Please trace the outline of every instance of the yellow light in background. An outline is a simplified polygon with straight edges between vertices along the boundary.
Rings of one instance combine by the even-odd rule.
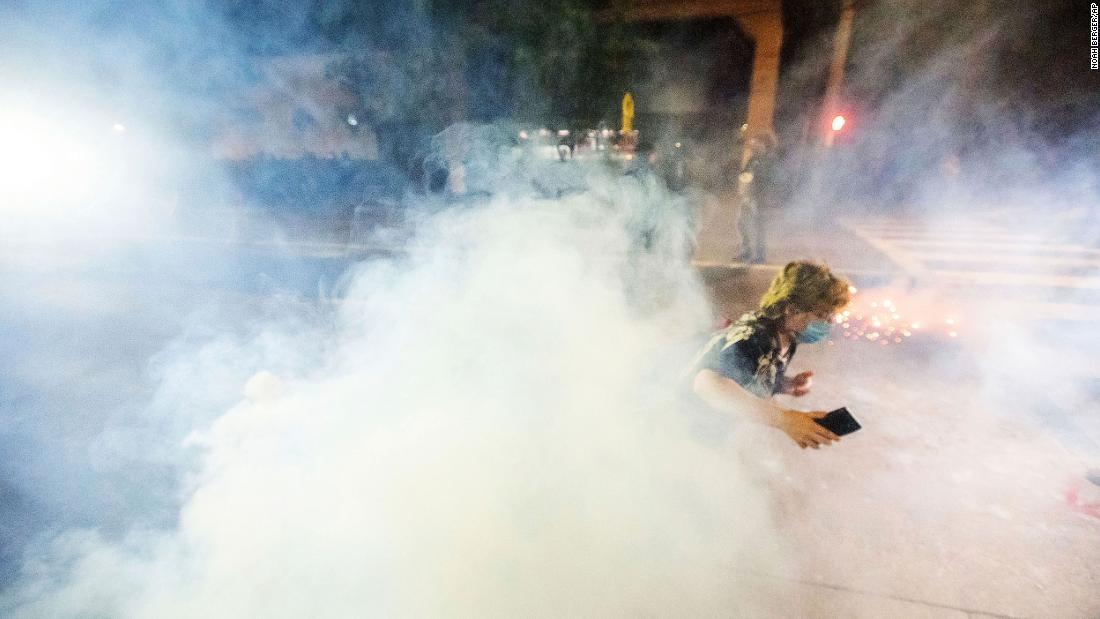
[[[846,118],[842,115],[838,115],[833,118],[831,125],[833,131],[839,131],[843,128],[846,123]]]
[[[622,133],[630,133],[633,129],[633,122],[635,111],[634,101],[630,91],[624,94],[621,106],[622,107],[621,128]]]

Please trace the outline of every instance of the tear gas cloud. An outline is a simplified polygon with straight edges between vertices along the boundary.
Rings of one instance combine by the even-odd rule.
[[[677,398],[678,378],[712,316],[702,287],[689,265],[693,206],[649,175],[620,176],[572,162],[553,166],[516,147],[511,124],[453,124],[419,146],[419,174],[437,165],[459,168],[467,204],[370,188],[402,203],[412,232],[382,232],[366,240],[404,243],[397,255],[320,268],[280,242],[288,233],[249,218],[224,167],[209,164],[209,154],[246,166],[301,156],[327,161],[396,159],[392,138],[414,90],[436,88],[385,51],[386,45],[421,51],[401,56],[409,65],[441,62],[434,37],[449,36],[420,9],[393,10],[377,32],[353,33],[371,85],[358,93],[326,83],[323,72],[339,57],[304,14],[284,14],[263,1],[219,8],[184,2],[153,9],[137,3],[92,2],[73,8],[33,2],[3,9],[12,61],[1,77],[41,96],[59,83],[88,100],[101,136],[61,135],[82,145],[139,135],[145,164],[126,169],[90,243],[66,243],[88,231],[64,208],[61,217],[17,219],[47,235],[69,229],[58,244],[17,256],[3,281],[3,315],[12,331],[49,320],[74,320],[72,330],[112,353],[71,362],[54,339],[29,335],[11,340],[34,360],[11,372],[32,395],[4,397],[3,493],[11,497],[0,610],[13,617],[594,616],[745,614],[772,603],[738,585],[740,572],[798,573],[769,511],[774,491],[720,429]],[[1024,14],[966,15],[949,26],[905,2],[881,2],[860,15],[851,62],[849,98],[874,97],[875,113],[852,114],[853,145],[830,154],[789,146],[780,162],[786,227],[864,217],[879,205],[902,204],[912,219],[929,228],[952,228],[959,214],[1024,203],[999,222],[1010,230],[1074,230],[1082,244],[1095,241],[1097,180],[1082,138],[1097,118],[1055,144],[1006,108],[1003,84],[965,68],[998,56],[1004,41],[1034,32]],[[1066,402],[1095,406],[1056,369],[1037,367],[1031,323],[984,320],[1000,307],[969,298],[964,338],[979,351],[962,361],[947,347],[923,359],[944,367],[982,366],[980,405],[995,409],[1006,397],[1055,392]],[[280,261],[260,268],[237,253],[162,245],[134,247],[103,243],[116,221],[128,231],[259,239]],[[829,37],[785,68],[783,100],[807,97]],[[901,85],[889,82],[899,50],[929,27],[943,36]],[[903,281],[887,292],[896,303],[933,313],[942,309],[943,291],[917,291]],[[275,174],[252,176],[278,200],[297,200]],[[698,184],[717,193],[721,167],[707,161]],[[1011,340],[983,336],[986,326],[1013,330]],[[59,115],[35,107],[55,136]],[[901,492],[874,479],[867,484],[888,497]],[[954,156],[960,172],[944,176],[942,162]],[[911,512],[937,509],[934,492]],[[970,456],[952,450],[953,464],[968,465]],[[304,272],[297,290],[284,282]],[[1073,334],[1096,338],[1087,325]]]
[[[15,546],[3,599],[4,615],[21,617],[96,616],[160,617],[225,616],[511,615],[712,613],[735,604],[751,606],[730,583],[730,567],[780,566],[783,551],[770,532],[767,498],[750,475],[737,473],[736,454],[698,436],[695,419],[674,396],[693,335],[711,322],[704,296],[689,266],[690,231],[681,202],[648,177],[620,177],[578,166],[569,177],[540,175],[540,162],[522,159],[495,127],[456,126],[436,137],[428,152],[464,164],[466,188],[495,196],[459,210],[428,199],[409,202],[416,230],[400,258],[364,261],[321,297],[241,284],[230,272],[239,258],[192,248],[177,260],[175,246],[133,248],[117,242],[95,254],[58,244],[50,266],[89,258],[87,284],[28,281],[29,300],[8,307],[16,322],[49,306],[51,318],[63,310],[117,324],[98,337],[123,341],[179,333],[159,351],[135,344],[101,361],[126,368],[115,376],[90,365],[85,376],[43,358],[41,371],[24,382],[40,390],[67,383],[131,384],[120,397],[60,403],[38,422],[45,401],[5,403],[18,418],[12,437],[42,441],[59,427],[74,453],[57,452],[5,473],[12,494],[40,501],[53,523],[26,526],[36,535]],[[75,489],[34,467],[45,460],[88,485]],[[554,196],[565,182],[568,198],[542,199],[528,190],[536,176]],[[210,299],[195,304],[175,287],[194,280]],[[157,279],[145,280],[130,260],[148,260]],[[636,239],[642,229],[651,231],[645,248]],[[236,290],[219,290],[224,275]],[[28,283],[11,279],[10,292]],[[188,135],[173,134],[186,149]]]
[[[858,7],[847,73],[837,110],[850,118],[836,148],[823,154],[794,150],[781,165],[789,177],[803,180],[790,194],[780,217],[790,226],[808,220],[839,222],[846,228],[873,227],[880,213],[898,213],[908,232],[896,229],[882,232],[890,258],[904,267],[907,275],[875,298],[893,298],[922,308],[921,315],[940,323],[954,314],[968,323],[958,334],[970,338],[977,365],[985,370],[991,405],[1041,424],[1080,415],[1079,410],[1096,410],[1094,379],[1076,352],[1092,348],[1100,335],[1095,326],[1096,244],[1100,236],[1100,164],[1088,142],[1100,126],[1100,98],[1083,86],[1090,74],[1074,64],[1076,40],[1072,31],[1074,10],[1068,2],[1008,8],[984,1],[961,7],[945,3],[881,2]],[[1039,400],[1052,391],[1076,393],[1074,407],[1043,406],[1022,416],[1014,401]],[[922,234],[951,242],[937,245],[906,245],[905,234]],[[828,53],[832,32],[806,45],[805,55]],[[815,74],[796,71],[787,88],[812,87]],[[1083,450],[1093,455],[1100,447],[1094,443]],[[1047,355],[1062,355],[1063,363],[1049,361]],[[972,243],[961,250],[955,240]]]
[[[425,247],[400,264],[365,264],[352,276],[328,339],[327,363],[299,376],[259,374],[248,383],[248,397],[187,440],[201,463],[188,480],[177,527],[169,532],[136,531],[108,544],[88,534],[72,533],[53,541],[40,565],[31,565],[18,616],[64,616],[89,612],[113,616],[192,616],[212,612],[241,616],[401,614],[558,615],[562,613],[707,612],[735,602],[726,577],[731,560],[759,566],[774,561],[762,493],[733,466],[734,456],[698,442],[680,407],[660,396],[671,374],[653,363],[704,320],[697,291],[685,286],[679,304],[641,317],[623,293],[622,257],[628,249],[619,207],[581,196],[560,203],[501,199],[484,208],[434,217],[419,233]],[[299,358],[303,352],[288,344],[277,351],[279,357]],[[680,271],[672,281],[691,282],[690,274]],[[232,354],[250,355],[251,343]]]

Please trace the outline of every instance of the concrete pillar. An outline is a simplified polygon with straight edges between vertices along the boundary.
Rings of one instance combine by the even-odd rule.
[[[738,24],[754,41],[755,47],[746,122],[747,126],[746,137],[750,137],[775,133],[773,124],[778,86],[780,55],[783,35],[782,18],[780,2],[776,1],[766,10],[757,11],[737,17]]]
[[[783,35],[781,0],[634,0],[624,9],[609,9],[600,13],[600,18],[605,21],[620,19],[627,21],[667,21],[729,17],[736,19],[744,32],[754,40],[755,46],[747,119],[747,137],[765,134],[774,134],[773,122],[778,83],[780,55]]]

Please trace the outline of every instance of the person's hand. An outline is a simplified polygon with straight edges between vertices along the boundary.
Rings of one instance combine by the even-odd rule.
[[[802,448],[810,447],[817,449],[822,445],[828,445],[832,442],[841,440],[835,434],[813,421],[823,417],[828,413],[824,411],[805,412],[790,410],[781,410],[776,425],[781,430]]]
[[[811,390],[813,371],[804,371],[791,378],[785,378],[782,387],[781,393],[798,397],[806,395]]]

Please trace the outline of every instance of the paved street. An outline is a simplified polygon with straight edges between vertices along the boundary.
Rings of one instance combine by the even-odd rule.
[[[817,410],[847,405],[864,425],[864,430],[822,451],[799,451],[775,433],[751,428],[740,438],[763,479],[774,489],[781,530],[790,541],[797,566],[794,575],[775,576],[770,586],[781,591],[792,579],[809,617],[896,617],[1092,617],[1100,610],[1095,584],[1100,573],[1094,560],[1100,520],[1080,508],[1084,502],[1100,503],[1100,492],[1081,479],[1086,468],[1098,462],[1094,443],[1090,456],[1065,444],[1058,433],[1045,430],[1037,418],[1000,406],[987,392],[989,378],[979,371],[988,358],[963,343],[924,341],[884,348],[865,341],[840,340],[834,346],[802,347],[793,368],[815,370],[815,394],[791,405]],[[1070,500],[1075,489],[1088,492]],[[797,616],[780,611],[773,616]]]
[[[698,261],[720,313],[733,317],[747,309],[782,263],[801,256],[825,260],[858,283],[857,305],[872,313],[887,303],[908,322],[918,313],[959,312],[957,337],[944,326],[892,342],[864,337],[835,337],[831,345],[800,348],[793,370],[814,369],[815,393],[793,406],[826,409],[847,405],[866,429],[821,452],[799,451],[769,431],[750,428],[739,438],[765,481],[779,492],[775,500],[781,524],[797,555],[797,576],[749,574],[762,596],[786,600],[771,616],[852,617],[1094,617],[1100,615],[1100,571],[1094,557],[1100,546],[1100,488],[1083,479],[1085,470],[1100,465],[1100,411],[1093,346],[1100,259],[1097,251],[1037,234],[1019,234],[992,223],[959,222],[933,227],[918,221],[880,217],[844,219],[841,232],[827,244],[818,230],[773,229],[772,265],[755,266]]]
[[[957,338],[930,327],[898,341],[839,336],[827,345],[802,347],[792,369],[816,371],[814,393],[791,406],[828,409],[846,404],[866,428],[827,450],[799,451],[770,429],[742,428],[728,447],[740,449],[745,466],[773,493],[778,528],[793,560],[782,572],[733,570],[729,579],[750,586],[744,617],[1086,618],[1100,615],[1100,568],[1094,559],[1100,537],[1100,489],[1083,480],[1086,469],[1100,465],[1095,383],[1071,371],[1072,380],[1020,373],[1033,359],[1012,359],[963,313]],[[177,472],[164,462],[109,462],[110,440],[178,441],[187,429],[163,424],[154,433],[112,438],[99,435],[106,424],[135,419],[132,403],[152,396],[148,361],[188,325],[180,317],[230,307],[224,327],[246,334],[250,317],[262,315],[273,291],[296,291],[304,301],[331,287],[351,260],[341,248],[324,244],[228,245],[188,242],[173,251],[136,245],[89,270],[76,258],[62,267],[31,259],[7,260],[2,281],[14,302],[4,308],[3,330],[34,354],[4,369],[4,423],[0,444],[6,463],[2,560],[8,578],[19,545],[43,523],[123,525],[136,506],[160,505],[160,518],[171,521],[172,497],[141,497],[141,489]],[[1093,268],[1096,258],[1086,249],[1029,239],[1049,253],[1050,262],[1026,263],[1028,279],[999,266],[1024,260],[1022,239],[993,227],[955,228],[949,234],[882,219],[844,223],[843,243],[790,235],[773,243],[774,264],[753,266],[701,263],[701,273],[721,314],[735,315],[751,306],[781,261],[804,255],[827,260],[858,283],[860,307],[868,308],[890,294],[890,308],[912,316],[950,304],[957,292],[973,307],[975,299],[1015,300],[1023,287],[1061,321],[1031,321],[1027,324],[1092,324],[1058,312],[1057,294],[1094,290],[1091,278],[1077,267]],[[248,368],[232,367],[214,376],[213,391],[235,399]],[[954,235],[987,244],[1009,258],[990,266],[992,253],[963,254]],[[21,498],[36,495],[15,484],[33,481],[58,490],[46,503],[26,504]],[[106,484],[120,466],[139,472],[128,485]],[[1056,346],[1055,352],[1027,349],[1043,363],[1073,353]],[[226,402],[195,402],[216,416]],[[937,291],[935,304],[924,303],[929,290]]]

